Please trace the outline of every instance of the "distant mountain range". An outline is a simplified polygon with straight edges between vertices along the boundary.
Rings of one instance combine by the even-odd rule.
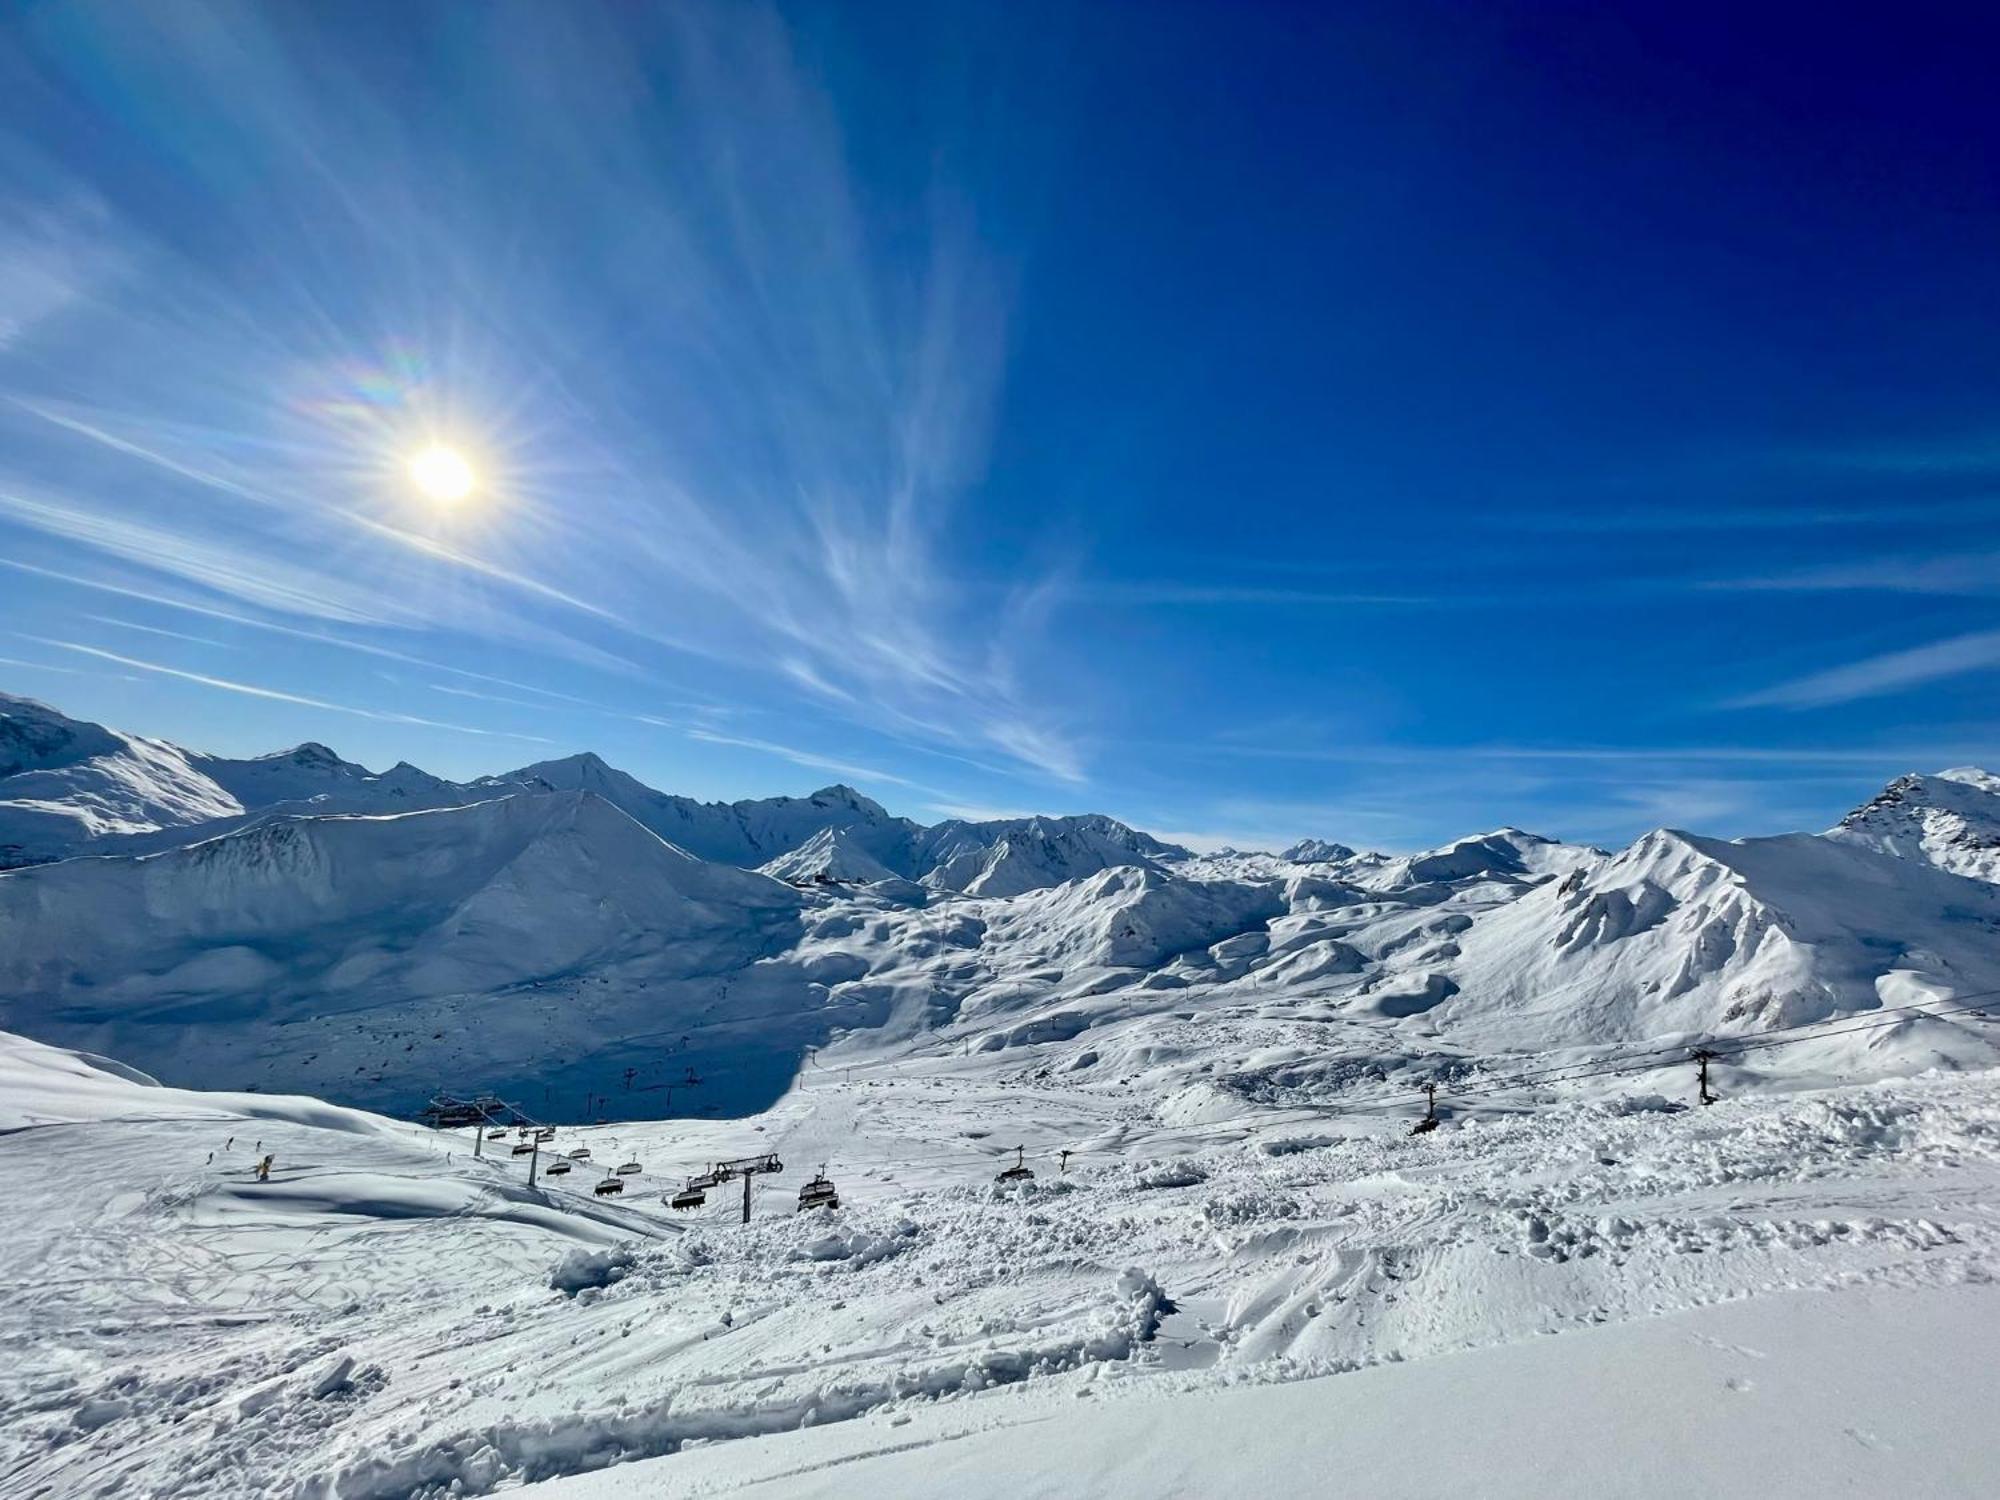
[[[0,696],[0,942],[0,1028],[119,1057],[179,1084],[289,1089],[404,1110],[441,1085],[502,1086],[570,1115],[618,1079],[635,1111],[755,1110],[790,1085],[808,1048],[836,1042],[851,1056],[945,1049],[1081,1087],[1113,1088],[1177,1119],[1221,1117],[1234,1096],[1307,1100],[1432,1059],[1753,1034],[1889,1009],[1892,1022],[1810,1053],[1816,1065],[1862,1075],[1994,1060],[1987,1032],[1974,1022],[1899,1016],[1897,1008],[2000,990],[2000,779],[1973,768],[1900,778],[1826,834],[1723,841],[1663,828],[1611,853],[1507,828],[1404,856],[1311,840],[1278,854],[1195,855],[1100,815],[915,823],[840,785],[802,797],[706,804],[656,791],[588,753],[459,784],[402,764],[378,775],[315,744],[245,761],[211,756]]]
[[[1189,853],[1102,816],[1042,817],[923,825],[895,816],[849,786],[834,785],[808,795],[707,804],[657,791],[588,752],[464,783],[449,782],[403,762],[377,774],[314,742],[251,759],[225,759],[74,719],[33,700],[0,695],[0,870],[83,854],[153,852],[281,816],[397,813],[457,807],[524,794],[575,791],[599,798],[664,840],[701,859],[750,868],[769,865],[784,879],[909,880],[936,890],[1012,895],[1116,865],[1187,858]]]

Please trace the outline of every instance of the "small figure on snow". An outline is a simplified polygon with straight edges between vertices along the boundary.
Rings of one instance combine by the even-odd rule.
[[[261,1158],[256,1169],[257,1180],[261,1182],[268,1182],[270,1173],[274,1160],[274,1156],[267,1154]]]

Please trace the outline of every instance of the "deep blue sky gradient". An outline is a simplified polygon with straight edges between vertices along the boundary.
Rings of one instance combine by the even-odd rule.
[[[13,6],[0,51],[0,684],[125,727],[246,754],[311,736],[359,759],[468,775],[588,747],[665,789],[734,798],[848,779],[901,812],[1105,810],[1171,836],[1270,844],[1309,834],[1399,849],[1509,822],[1605,843],[1665,822],[1729,834],[1823,826],[1893,773],[1995,757],[2000,655],[2000,140],[1990,74],[2000,23],[1990,8],[1641,5],[118,5]],[[464,446],[488,481],[478,501],[446,515],[411,493],[402,465],[433,437]]]

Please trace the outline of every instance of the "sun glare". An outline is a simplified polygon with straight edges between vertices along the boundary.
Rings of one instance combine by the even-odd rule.
[[[475,485],[475,476],[470,465],[461,454],[446,446],[433,445],[418,453],[409,463],[409,473],[412,481],[424,495],[440,503],[453,504],[469,496]]]

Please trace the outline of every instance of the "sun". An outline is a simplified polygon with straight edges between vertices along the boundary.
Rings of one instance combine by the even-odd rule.
[[[466,498],[475,487],[476,477],[469,463],[460,453],[449,447],[433,444],[411,458],[408,468],[410,479],[425,496],[442,504],[454,504]]]

